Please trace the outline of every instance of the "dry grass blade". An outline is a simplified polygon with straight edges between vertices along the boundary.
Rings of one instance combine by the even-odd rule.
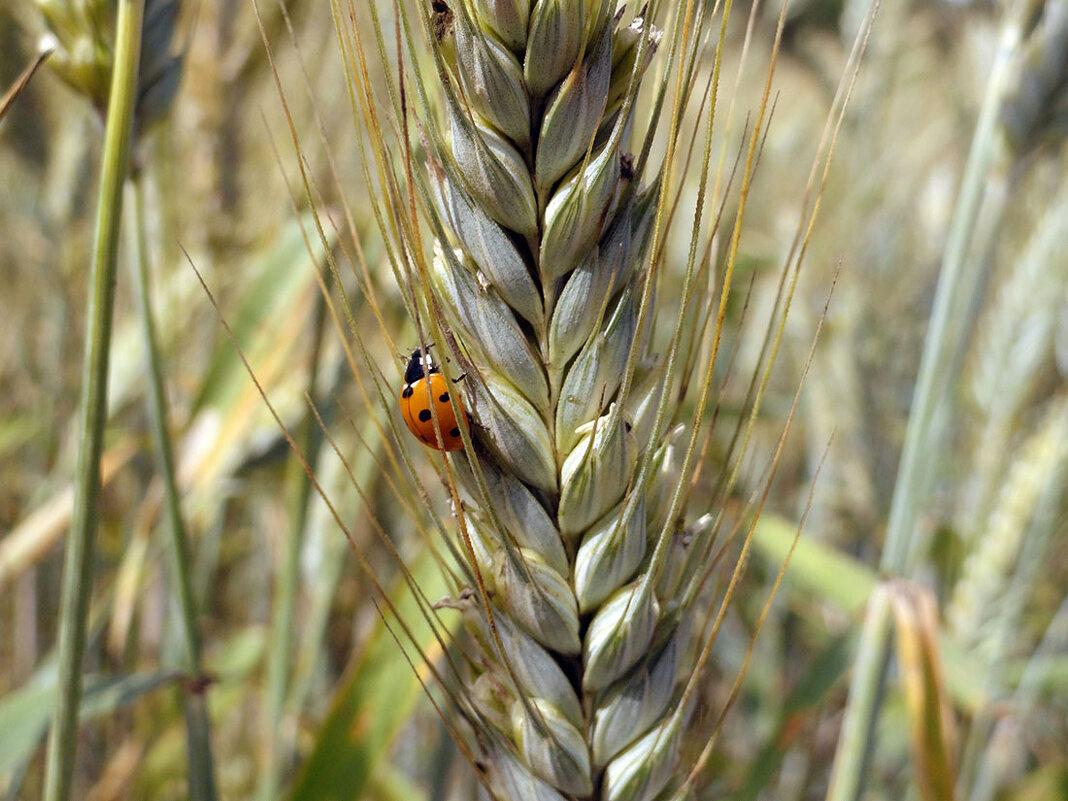
[[[898,581],[890,584],[890,602],[897,637],[898,661],[909,717],[914,775],[922,797],[928,801],[952,801],[956,796],[955,786],[956,780],[955,758],[956,748],[954,718],[946,690],[937,637],[939,628],[935,603],[932,593],[914,585]]]
[[[39,51],[36,55],[24,69],[12,85],[0,99],[0,121],[2,121],[6,114],[22,92],[25,91],[37,70],[51,54],[51,49]]]

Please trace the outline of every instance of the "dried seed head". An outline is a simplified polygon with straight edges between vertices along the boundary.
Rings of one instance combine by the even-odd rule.
[[[115,22],[115,9],[100,0],[36,0],[44,18],[51,37],[41,43],[53,51],[48,62],[49,66],[59,77],[76,91],[86,95],[97,109],[106,107],[109,88],[112,59],[112,33]]]
[[[47,64],[59,77],[76,91],[85,95],[96,108],[102,110],[107,107],[113,57],[116,4],[105,0],[35,0],[51,33],[41,46],[53,50]],[[135,106],[135,135],[145,130],[168,112],[177,93],[182,73],[183,57],[171,52],[181,0],[146,0],[142,22],[142,41]]]

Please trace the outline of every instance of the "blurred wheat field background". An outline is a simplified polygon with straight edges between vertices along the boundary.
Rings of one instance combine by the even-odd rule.
[[[685,524],[710,511],[738,527],[703,594],[713,616],[740,558],[744,568],[702,669],[679,765],[680,797],[700,799],[950,799],[1023,801],[1068,798],[1068,539],[1068,3],[891,3],[878,10],[844,115],[789,310],[743,454],[731,442],[751,413],[750,376],[762,374],[778,325],[780,283],[816,196],[807,190],[839,89],[852,79],[849,57],[872,9],[864,1],[790,3],[771,81],[770,116],[748,198],[713,388],[726,387],[703,418],[718,417],[693,485]],[[457,526],[442,460],[407,435],[395,405],[403,368],[396,355],[423,343],[398,279],[399,254],[374,150],[403,140],[392,118],[362,114],[357,91],[386,113],[395,100],[397,7],[367,4],[186,3],[173,24],[181,81],[167,114],[134,142],[137,188],[127,188],[118,261],[106,431],[71,799],[474,799],[483,793],[478,762],[453,742],[450,689],[434,673],[463,650],[460,616],[441,609],[441,631],[427,625],[428,605],[455,591],[442,573]],[[46,61],[0,119],[0,794],[35,799],[46,793],[46,739],[57,701],[58,620],[81,427],[78,410],[104,124],[94,103],[59,79]],[[730,12],[717,109],[734,105],[731,129],[713,136],[725,183],[757,120],[781,8],[741,6]],[[135,271],[142,224],[189,565],[175,569],[166,488],[159,469]],[[37,4],[0,0],[0,86],[5,92],[34,57],[47,24]],[[708,253],[717,279],[703,279],[716,299],[740,200],[734,176]],[[663,240],[665,309],[684,280],[689,237]],[[674,173],[683,234],[701,188],[696,168]],[[178,577],[187,580],[200,648],[191,667]],[[415,166],[433,150],[408,85]],[[357,25],[372,47],[358,59],[350,48]],[[309,464],[317,489],[280,430],[280,421]],[[434,74],[429,45],[414,69]],[[659,27],[679,11],[669,6],[653,13]],[[677,416],[687,422],[696,408],[689,394]],[[417,6],[404,6],[419,41]],[[685,112],[693,125],[703,113],[696,101]],[[50,2],[54,9],[112,5]]]

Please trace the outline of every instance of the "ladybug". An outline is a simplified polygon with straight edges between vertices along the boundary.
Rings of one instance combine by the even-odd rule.
[[[404,375],[404,383],[399,396],[402,414],[410,431],[427,446],[443,451],[455,451],[464,448],[458,421],[451,403],[447,383],[426,348],[415,348],[408,359]],[[438,439],[434,423],[435,412],[443,441]],[[470,419],[456,397],[455,402],[469,424]],[[435,411],[431,411],[431,403]]]

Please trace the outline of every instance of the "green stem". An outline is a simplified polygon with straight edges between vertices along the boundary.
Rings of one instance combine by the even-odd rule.
[[[288,701],[289,709],[301,710],[311,690],[317,665],[324,651],[323,641],[329,615],[346,560],[349,545],[345,538],[327,536],[318,544],[323,550],[323,557],[313,585],[308,588],[308,611],[302,616],[301,639],[294,661]],[[371,427],[363,438],[364,446],[354,455],[351,469],[356,486],[371,486],[380,469],[375,457],[382,445],[378,430]],[[323,466],[319,477],[320,483],[327,486],[339,480],[331,471],[343,470],[336,460]],[[350,504],[341,514],[354,514],[355,504]]]
[[[966,268],[984,195],[987,177],[995,152],[998,114],[1008,82],[1010,66],[1020,47],[1019,1],[1008,8],[976,126],[948,234],[894,491],[880,565],[883,574],[907,576],[924,555],[927,539],[918,535],[916,524],[930,482],[932,465],[938,461],[944,445],[936,422],[945,415],[954,365],[967,329],[963,311],[967,309],[980,281],[981,270]],[[846,722],[855,717],[839,745],[828,801],[846,801],[856,798],[863,785],[866,758],[874,748],[874,731],[887,669],[888,649],[883,647],[877,658],[858,661],[850,688]],[[872,627],[883,627],[883,622],[868,614],[861,637],[868,642],[876,635]]]
[[[185,668],[199,672],[201,646],[196,622],[197,614],[189,574],[189,543],[187,530],[182,516],[174,466],[172,442],[167,423],[168,413],[155,317],[149,293],[148,259],[145,228],[143,187],[139,176],[131,180],[132,197],[131,216],[136,235],[136,257],[133,261],[136,298],[141,319],[149,373],[147,409],[157,454],[157,465],[164,487],[164,508],[172,538],[172,548],[178,589],[182,636],[186,653]]]
[[[45,771],[45,801],[67,801],[70,795],[75,755],[78,716],[81,694],[81,671],[86,639],[85,620],[91,582],[94,538],[98,523],[100,487],[100,463],[107,415],[107,382],[118,238],[122,205],[123,185],[128,169],[141,41],[144,0],[119,0],[116,27],[116,40],[106,124],[87,317],[80,412],[82,439],[78,457],[72,525],[66,544],[58,636],[59,666],[58,694],[48,746]]]
[[[174,463],[172,442],[167,421],[168,413],[156,323],[149,293],[148,256],[145,222],[143,184],[136,174],[130,181],[132,196],[130,205],[136,257],[132,261],[134,282],[146,349],[149,379],[147,405],[157,457],[157,468],[164,487],[164,505],[171,542],[173,580],[177,589],[180,624],[185,653],[184,667],[194,679],[202,673],[200,640],[197,622],[198,617],[191,580],[189,537],[182,513]],[[216,797],[209,724],[204,695],[196,692],[184,691],[182,698],[187,727],[190,796],[196,801],[213,801]]]
[[[1018,52],[1021,35],[1017,14],[1009,8],[975,130],[945,247],[929,328],[927,333],[890,512],[880,566],[886,573],[905,574],[922,556],[925,539],[916,536],[915,523],[929,480],[929,467],[942,451],[942,443],[933,424],[946,403],[954,358],[965,330],[959,311],[966,309],[979,275],[979,270],[966,271],[966,261],[985,193],[983,189],[995,151],[998,114],[1006,88],[1014,55]]]
[[[861,635],[855,667],[833,764],[826,801],[855,801],[860,798],[864,768],[870,756],[872,733],[882,689],[881,677],[888,663],[890,635],[890,610],[889,595],[885,585],[880,585],[871,593]],[[880,680],[870,681],[868,675],[875,675]]]
[[[287,466],[286,483],[289,489],[288,508],[289,529],[287,533],[281,568],[276,577],[272,619],[271,646],[268,656],[266,698],[267,740],[257,793],[259,801],[272,801],[276,796],[281,773],[284,743],[282,733],[286,698],[290,679],[294,621],[299,588],[299,563],[310,504],[312,484],[303,464],[316,465],[322,439],[317,423],[310,412],[303,419],[294,439],[304,456],[304,460],[291,453]],[[326,303],[320,298],[316,308],[313,343],[309,353],[307,396],[314,399],[320,353],[327,322]]]

